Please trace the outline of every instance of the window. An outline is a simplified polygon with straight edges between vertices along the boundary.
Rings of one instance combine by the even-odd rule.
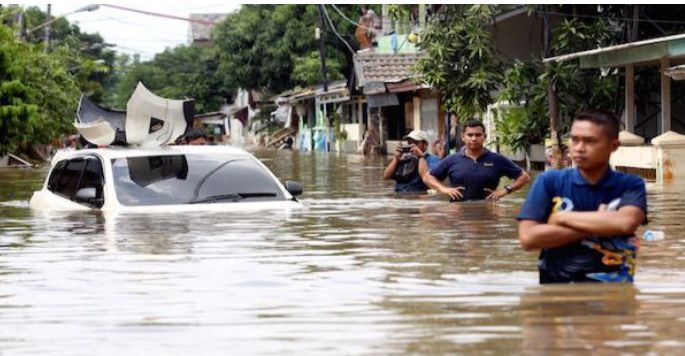
[[[59,195],[69,198],[74,194],[85,162],[82,158],[72,159],[73,160],[59,162],[55,169],[56,172],[60,167],[60,171],[53,181],[53,177],[49,180],[54,183],[49,185],[49,189]]]
[[[221,154],[207,155],[190,154],[186,155],[176,155],[118,158],[112,160],[113,181],[118,201],[124,205],[154,205],[200,203],[226,203],[242,201],[284,200],[285,198],[278,184],[266,169],[250,158],[242,155],[231,155]]]
[[[77,191],[84,188],[94,188],[95,192],[95,199],[91,199],[87,201],[77,201],[92,206],[101,207],[103,204],[103,187],[104,181],[101,162],[97,157],[80,157],[75,159],[61,161],[56,164],[51,173],[48,183],[48,190],[56,194],[71,200],[75,200],[74,196]]]
[[[62,173],[66,165],[67,161],[63,159],[63,161],[58,162],[53,169],[49,178],[48,183],[48,190],[55,192]]]
[[[77,191],[82,189],[93,188],[95,192],[95,197],[86,201],[79,201],[79,202],[99,208],[103,205],[104,201],[103,190],[103,185],[104,183],[102,167],[100,160],[94,157],[87,157],[85,167],[79,183]]]

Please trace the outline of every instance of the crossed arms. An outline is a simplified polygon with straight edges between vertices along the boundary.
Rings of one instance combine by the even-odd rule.
[[[630,205],[622,207],[616,211],[607,211],[607,206],[603,203],[597,211],[584,212],[564,211],[553,213],[546,224],[532,220],[520,220],[518,231],[520,244],[524,250],[535,250],[562,246],[592,236],[604,236],[627,235],[633,234],[645,217],[645,213],[638,207]]]

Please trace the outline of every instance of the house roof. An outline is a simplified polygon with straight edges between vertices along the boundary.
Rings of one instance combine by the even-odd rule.
[[[324,97],[324,102],[339,101],[334,98],[340,98],[344,96],[349,97],[349,92],[347,88],[347,82],[343,80],[328,82],[328,91],[324,92],[322,83],[314,86],[310,86],[299,90],[290,90],[282,93],[278,96],[292,103],[312,98],[316,96]]]
[[[420,58],[426,55],[422,52],[408,53],[386,54],[370,52],[366,53],[359,53],[354,56],[355,72],[358,79],[358,86],[363,87],[372,82],[391,83],[395,83],[405,80],[420,77],[417,73],[413,72],[412,68]]]
[[[543,62],[560,62],[579,58],[581,68],[612,67],[618,67],[633,64],[653,62],[657,62],[663,57],[667,57],[671,58],[685,56],[685,34],[675,35],[628,43],[607,47],[577,52],[573,53],[544,59]]]
[[[424,83],[416,81],[409,79],[394,83],[390,83],[386,84],[387,90],[390,93],[394,93],[407,92],[430,88],[430,86]]]

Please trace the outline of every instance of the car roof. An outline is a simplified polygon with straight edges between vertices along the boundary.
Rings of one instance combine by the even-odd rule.
[[[170,146],[150,147],[114,147],[98,148],[75,150],[59,150],[53,157],[52,163],[65,159],[96,154],[106,159],[112,159],[126,157],[157,156],[162,155],[185,154],[228,154],[253,156],[244,150],[236,147],[225,145],[168,145]]]

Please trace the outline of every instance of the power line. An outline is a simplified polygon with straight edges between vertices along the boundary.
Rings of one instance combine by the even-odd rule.
[[[327,21],[330,25],[332,30],[337,37],[344,43],[352,54],[353,55],[356,53],[352,48],[347,41],[346,42],[340,34],[339,34],[335,28],[325,7],[325,5],[320,6],[323,10],[323,12]]]
[[[121,49],[127,51],[131,51],[133,52],[140,53],[154,54],[156,53],[145,50],[142,50],[124,46],[118,45],[113,46],[118,49]]]
[[[178,35],[175,33],[163,31],[159,31],[157,28],[143,25],[139,23],[121,20],[117,18],[108,16],[103,16],[106,18],[113,21],[123,24],[127,25],[131,25],[146,29],[151,30],[157,34],[159,35],[166,36],[173,36]],[[157,38],[162,39],[161,37],[157,37]]]
[[[217,22],[210,20],[198,19],[188,18],[170,15],[159,13],[141,10],[126,7],[117,5],[106,4],[102,4],[99,6],[104,6],[125,11],[134,12],[146,15],[179,20],[195,23],[206,25],[208,26],[215,25]]]
[[[340,10],[339,10],[335,4],[330,4],[338,13],[341,17],[349,22],[354,25],[362,28],[367,30],[376,31],[376,29],[374,28],[370,28],[362,25],[357,22],[354,21],[345,16],[343,12]]]

